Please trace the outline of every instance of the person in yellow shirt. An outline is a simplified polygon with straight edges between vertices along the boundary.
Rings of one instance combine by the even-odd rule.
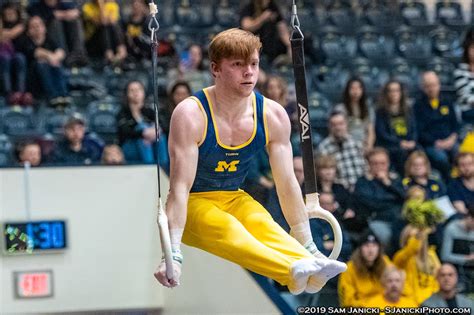
[[[381,310],[380,314],[384,314],[385,308],[403,308],[418,307],[419,305],[411,296],[402,296],[405,280],[405,273],[392,265],[387,267],[382,274],[381,281],[383,287],[383,291],[364,301],[363,307],[378,308]]]
[[[440,266],[440,262],[434,247],[428,245],[428,236],[431,231],[429,228],[421,229],[408,224],[401,233],[400,242],[401,249],[394,254],[393,263],[399,268],[405,271],[406,275],[406,280],[405,295],[413,297],[418,304],[420,304],[434,293],[439,290],[439,286],[436,280],[436,274]]]
[[[361,307],[364,301],[383,291],[382,285],[380,281],[381,276],[386,267],[391,264],[390,259],[384,254],[383,249],[379,241],[372,232],[368,232],[362,238],[359,246],[353,253],[347,265],[347,271],[341,274],[339,279],[338,288],[339,299],[341,307]]]
[[[120,8],[115,0],[91,0],[83,5],[83,15],[85,30],[86,47],[90,56],[95,57],[105,57],[107,62],[116,65],[122,63],[127,56],[127,50],[125,44],[124,35],[120,25]]]

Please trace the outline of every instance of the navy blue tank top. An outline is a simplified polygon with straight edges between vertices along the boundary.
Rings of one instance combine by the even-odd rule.
[[[220,142],[217,126],[213,116],[213,106],[208,93],[207,88],[198,92],[192,97],[198,104],[206,115],[206,127],[205,134],[199,148],[199,154],[196,177],[190,192],[223,191],[234,191],[238,190],[247,175],[252,159],[258,151],[264,148],[268,141],[266,129],[266,120],[264,115],[265,105],[264,97],[260,94],[255,92],[252,95],[254,122],[254,129],[250,138],[244,143],[238,146],[228,146]]]

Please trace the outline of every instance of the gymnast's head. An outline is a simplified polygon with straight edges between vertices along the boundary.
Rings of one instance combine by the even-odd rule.
[[[259,38],[250,32],[234,28],[218,33],[211,42],[209,48],[210,70],[215,80],[216,86],[224,85],[230,94],[236,93],[242,96],[249,96],[257,81],[259,72],[259,53],[262,46]]]
[[[242,59],[248,63],[256,51],[258,53],[261,51],[262,44],[258,36],[254,35],[253,33],[236,28],[232,28],[218,33],[212,40],[210,44],[208,53],[209,55],[210,62],[218,64],[224,59]]]

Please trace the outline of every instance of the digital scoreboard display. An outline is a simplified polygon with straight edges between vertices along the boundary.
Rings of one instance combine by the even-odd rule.
[[[4,246],[3,251],[8,254],[21,253],[33,253],[55,251],[61,251],[67,249],[67,226],[65,220],[45,220],[43,221],[6,222],[3,223]]]

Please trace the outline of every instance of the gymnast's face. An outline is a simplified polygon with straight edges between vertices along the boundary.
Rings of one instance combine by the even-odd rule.
[[[242,97],[250,96],[256,84],[259,74],[259,55],[256,49],[246,60],[242,58],[223,58],[218,64],[214,62],[211,63],[211,70],[215,78],[216,85],[222,84],[228,88],[228,92],[235,95],[236,94]]]

